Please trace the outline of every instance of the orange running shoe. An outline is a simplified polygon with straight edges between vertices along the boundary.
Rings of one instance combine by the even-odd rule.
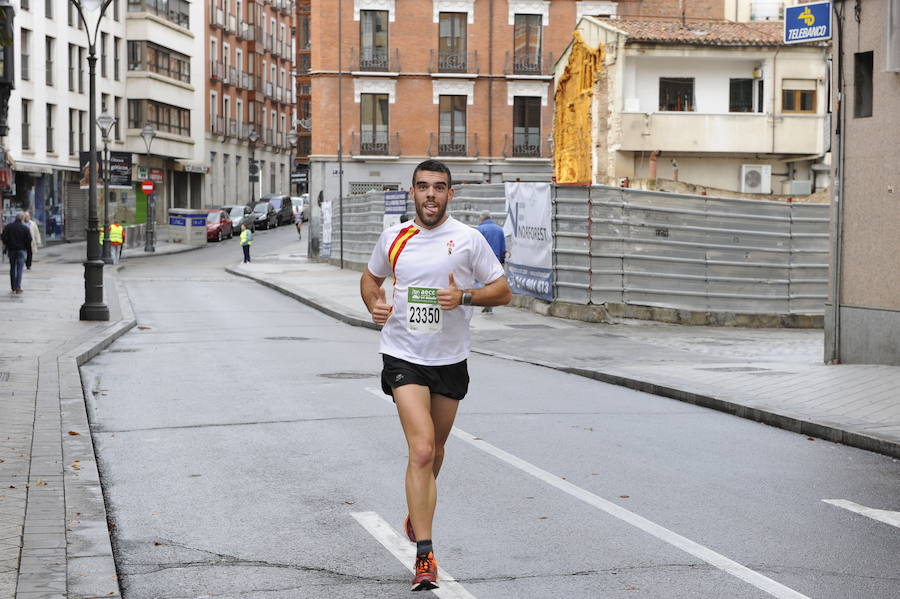
[[[404,527],[405,533],[411,543],[416,543],[416,539],[409,515],[408,513],[404,522]]]
[[[415,577],[414,577],[411,590],[416,591],[429,590],[438,588],[437,580],[438,576],[438,566],[432,551],[427,554],[417,556],[415,566]]]

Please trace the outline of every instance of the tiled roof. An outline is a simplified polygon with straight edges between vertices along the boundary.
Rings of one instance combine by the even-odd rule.
[[[683,28],[681,20],[652,20],[612,19],[601,18],[600,21],[627,33],[629,42],[649,42],[669,44],[711,45],[720,46],[773,46],[784,45],[783,38],[784,23],[779,21],[732,22],[728,21],[719,21],[687,22]]]

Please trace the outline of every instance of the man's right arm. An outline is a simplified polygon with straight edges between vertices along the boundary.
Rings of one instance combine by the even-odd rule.
[[[373,322],[380,324],[384,324],[390,315],[391,307],[386,301],[385,293],[382,285],[386,277],[377,277],[366,268],[363,273],[360,280],[360,289],[361,297],[372,317]]]

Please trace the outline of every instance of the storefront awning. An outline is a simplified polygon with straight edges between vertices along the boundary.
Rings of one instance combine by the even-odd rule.
[[[7,153],[7,158],[10,168],[17,172],[24,172],[34,174],[52,174],[56,171],[67,171],[78,172],[78,166],[60,165],[51,165],[44,163],[38,163],[22,160],[17,160]]]
[[[183,160],[175,160],[176,166],[175,170],[180,170],[186,172],[205,174],[209,174],[210,168],[208,164],[199,161]]]

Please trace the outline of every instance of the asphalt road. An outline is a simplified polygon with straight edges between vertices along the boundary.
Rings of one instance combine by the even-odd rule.
[[[113,531],[117,564],[125,599],[200,597],[297,598],[405,597],[411,577],[403,554],[412,548],[397,536],[406,510],[402,483],[407,451],[393,407],[378,390],[377,332],[344,325],[271,290],[225,273],[221,267],[241,260],[236,238],[200,251],[129,263],[121,272],[140,324],[82,369],[90,393],[89,410]],[[525,364],[476,355],[470,358],[472,388],[462,405],[439,482],[439,505],[434,538],[439,564],[459,582],[444,584],[439,596],[492,598],[641,597],[753,598],[757,597],[894,598],[900,588],[900,528],[822,501],[835,498],[882,510],[900,510],[900,463],[886,457],[801,436],[709,410]],[[291,226],[255,235],[254,261],[286,248],[294,258],[306,255]]]

